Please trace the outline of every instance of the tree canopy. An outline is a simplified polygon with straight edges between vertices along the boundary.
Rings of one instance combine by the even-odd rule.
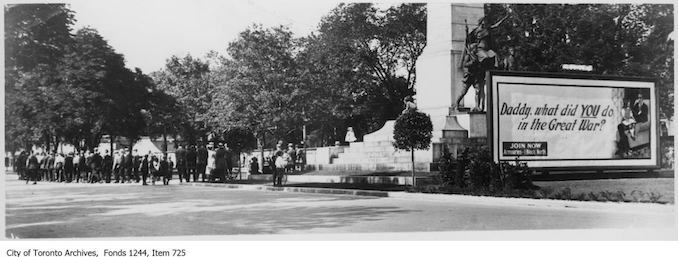
[[[11,150],[26,148],[33,144],[55,146],[61,141],[91,148],[98,144],[101,135],[105,133],[114,136],[124,136],[134,140],[142,134],[145,126],[139,111],[148,105],[147,90],[151,85],[146,81],[139,80],[144,76],[140,69],[133,72],[126,68],[124,57],[115,51],[97,31],[91,28],[83,28],[71,34],[75,15],[63,4],[25,4],[5,6],[5,42],[7,55],[5,60],[6,96],[6,149]]]
[[[124,56],[118,52],[92,27],[73,32],[75,15],[65,4],[26,4],[5,6],[6,148],[16,149],[37,143],[48,144],[62,141],[94,147],[102,134],[135,139],[142,135],[170,134],[191,143],[207,139],[206,134],[222,135],[233,128],[246,128],[259,138],[272,137],[265,146],[270,147],[278,140],[293,142],[304,140],[311,146],[329,145],[342,140],[347,127],[353,127],[358,138],[379,129],[387,120],[397,119],[403,109],[402,98],[415,94],[416,62],[426,44],[426,4],[401,4],[382,9],[368,3],[340,4],[321,19],[315,32],[303,37],[295,37],[289,28],[283,26],[265,27],[255,24],[241,32],[234,41],[225,43],[226,53],[210,52],[206,57],[170,56],[163,68],[148,75],[137,69],[126,69]],[[673,116],[673,43],[669,36],[673,31],[673,5],[581,4],[486,4],[485,13],[490,22],[509,15],[493,35],[493,43],[500,55],[506,55],[509,47],[514,48],[518,70],[542,72],[561,72],[561,64],[591,64],[596,74],[652,77],[657,79],[661,112],[669,117]],[[302,138],[302,126],[309,132],[308,139]]]
[[[657,79],[657,90],[665,93],[659,94],[659,105],[663,113],[668,117],[673,117],[673,69],[673,40],[668,37],[674,30],[673,5],[651,4],[636,5],[624,4],[581,4],[577,5],[561,4],[489,4],[484,7],[489,21],[495,21],[508,14],[509,18],[501,25],[493,35],[494,45],[499,46],[498,50],[501,55],[506,55],[509,47],[515,48],[518,70],[542,72],[561,72],[561,64],[584,64],[593,66],[593,73],[598,74],[625,76],[643,76]]]

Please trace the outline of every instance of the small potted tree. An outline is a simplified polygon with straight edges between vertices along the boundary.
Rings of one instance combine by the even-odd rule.
[[[411,151],[412,173],[412,187],[416,187],[415,172],[414,151],[418,149],[421,150],[425,150],[430,147],[432,136],[432,123],[430,117],[426,114],[419,112],[415,110],[404,111],[396,120],[394,126],[394,138],[395,142],[393,144],[396,149]]]

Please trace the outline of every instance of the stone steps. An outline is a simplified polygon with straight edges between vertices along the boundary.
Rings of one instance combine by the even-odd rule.
[[[344,172],[350,174],[360,174],[378,172],[396,172],[411,171],[412,167],[410,162],[406,163],[366,163],[341,163],[329,164],[307,165],[307,170],[312,171],[321,171]],[[415,162],[415,171],[420,172],[430,172],[430,164],[427,162]]]
[[[348,145],[352,148],[369,147],[393,147],[393,140],[390,140],[386,141],[381,141],[361,142],[353,142]]]
[[[333,159],[332,164],[341,164],[362,163],[380,163],[384,164],[397,163],[411,163],[411,156],[391,156],[387,157],[364,157],[342,158]],[[415,155],[415,163],[417,159]]]

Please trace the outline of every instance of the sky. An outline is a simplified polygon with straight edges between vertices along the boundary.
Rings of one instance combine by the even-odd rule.
[[[288,26],[297,37],[307,35],[316,30],[321,18],[337,5],[340,1],[326,0],[317,1],[305,0],[283,1],[257,0],[118,0],[97,1],[70,0],[70,9],[74,11],[76,21],[75,30],[88,26],[97,30],[117,52],[125,56],[127,68],[140,67],[146,74],[161,69],[171,55],[184,56],[189,53],[195,57],[204,57],[211,49],[225,55],[228,43],[235,40],[240,32],[255,23],[268,27],[283,25]]]

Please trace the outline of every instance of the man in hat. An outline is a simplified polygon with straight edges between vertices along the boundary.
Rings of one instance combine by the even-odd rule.
[[[198,178],[197,180],[198,175],[196,171],[197,161],[197,153],[195,147],[195,145],[192,145],[187,149],[186,154],[186,158],[187,180],[188,183],[188,177],[193,176],[193,182],[197,182]]]
[[[289,160],[287,170],[289,172],[294,172],[295,170],[295,166],[297,154],[296,150],[293,143],[289,143],[288,146],[287,153],[289,157]]]
[[[218,150],[217,148],[215,158],[216,164],[216,169],[215,169],[220,180],[220,182],[225,183],[226,181],[226,177],[225,177],[227,170],[227,153],[223,143],[219,143],[218,146]]]
[[[102,180],[105,180],[106,184],[111,182],[112,171],[114,163],[114,160],[108,150],[104,150],[104,155],[102,161],[102,167],[103,175]]]
[[[40,164],[38,158],[38,154],[33,151],[32,151],[31,155],[27,158],[26,165],[28,172],[28,176],[26,176],[26,183],[27,185],[32,177],[33,179],[33,184],[37,184],[38,177],[41,175],[39,175],[40,169]]]
[[[180,183],[182,183],[185,178],[186,182],[190,182],[190,180],[187,173],[187,152],[184,148],[183,145],[179,145],[179,146],[175,153],[176,159],[176,164],[177,170],[179,174]]]
[[[103,158],[102,157],[99,152],[95,147],[94,152],[94,153],[91,157],[90,163],[90,167],[92,174],[89,181],[90,183],[103,182],[102,177]]]
[[[199,148],[197,149],[196,154],[196,165],[197,171],[194,177],[194,181],[197,181],[198,175],[200,175],[201,173],[202,178],[202,182],[206,182],[205,175],[208,158],[208,153],[207,149],[204,144],[201,144]]]
[[[120,158],[120,175],[122,178],[122,183],[129,182],[131,179],[132,175],[132,171],[133,162],[131,153],[127,147],[126,149],[121,151]]]
[[[70,183],[73,179],[74,173],[75,171],[74,166],[75,168],[74,158],[74,154],[75,153],[71,152],[65,157],[64,162],[64,173],[66,182]]]
[[[135,149],[133,150],[132,161],[132,175],[136,183],[138,183],[140,180],[140,170],[142,162],[142,156],[139,155],[138,150],[139,149]]]

